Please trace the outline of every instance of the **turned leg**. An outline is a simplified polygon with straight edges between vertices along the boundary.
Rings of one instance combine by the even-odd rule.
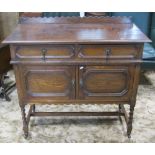
[[[26,119],[25,106],[22,106],[21,109],[22,117],[23,125],[24,137],[27,138],[28,136],[28,124]]]
[[[134,105],[130,105],[130,109],[128,121],[127,126],[127,132],[128,138],[131,138],[132,124],[133,119]]]

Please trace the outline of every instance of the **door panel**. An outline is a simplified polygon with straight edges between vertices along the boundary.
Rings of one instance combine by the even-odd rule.
[[[133,73],[134,69],[133,66],[124,66],[126,67],[118,66],[85,66],[87,67],[82,66],[80,67],[79,68],[79,84],[80,82],[79,89],[79,98],[82,99],[96,99],[111,100],[115,99],[116,100],[128,100],[131,92],[133,79]]]
[[[24,86],[27,96],[29,99],[30,100],[38,100],[46,102],[46,100],[60,100],[65,99],[63,100],[74,99],[75,97],[75,69],[74,67],[60,66],[24,66],[21,70],[22,77],[24,80],[23,79]]]

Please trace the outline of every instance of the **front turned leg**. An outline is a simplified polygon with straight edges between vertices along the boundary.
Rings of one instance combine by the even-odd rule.
[[[21,109],[22,118],[23,124],[24,137],[27,138],[28,136],[28,124],[26,119],[25,106],[22,106]]]
[[[132,125],[133,117],[134,109],[134,105],[130,105],[130,109],[128,121],[127,126],[127,134],[128,138],[131,138]]]

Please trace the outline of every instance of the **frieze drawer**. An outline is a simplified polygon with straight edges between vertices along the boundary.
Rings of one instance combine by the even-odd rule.
[[[80,47],[78,56],[81,58],[87,58],[85,59],[89,58],[87,59],[96,58],[101,58],[108,59],[106,58],[115,59],[134,59],[138,57],[138,47],[133,45],[81,45],[81,47]]]
[[[39,59],[45,60],[52,59],[56,59],[58,58],[65,59],[63,58],[68,59],[74,57],[74,46],[72,45],[36,45],[38,46],[32,45],[24,45],[22,46],[17,46],[15,49],[15,58],[23,60],[28,59],[38,60]]]

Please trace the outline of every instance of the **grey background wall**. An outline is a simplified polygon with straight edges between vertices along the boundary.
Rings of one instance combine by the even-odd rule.
[[[147,12],[112,12],[112,16],[132,16],[133,20],[133,21],[145,34],[149,35],[151,26],[150,22],[151,24],[151,13]]]
[[[151,31],[150,34],[150,38],[152,39],[154,48],[155,48],[155,13],[153,13],[152,16]]]

